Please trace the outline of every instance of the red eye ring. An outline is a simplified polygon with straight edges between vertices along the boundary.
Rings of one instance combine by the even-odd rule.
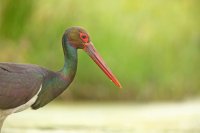
[[[88,36],[86,33],[80,33],[80,37],[83,42],[86,43],[89,41]]]

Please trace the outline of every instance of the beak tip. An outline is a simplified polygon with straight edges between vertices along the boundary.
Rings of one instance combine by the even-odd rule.
[[[118,86],[121,90],[123,88],[121,84],[118,85]]]
[[[119,81],[115,82],[114,82],[116,86],[120,88],[121,90],[123,88]]]

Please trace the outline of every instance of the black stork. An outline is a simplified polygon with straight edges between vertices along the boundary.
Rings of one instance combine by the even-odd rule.
[[[86,30],[80,27],[71,27],[65,31],[63,35],[62,41],[62,45],[64,53],[64,65],[62,69],[56,72],[52,71],[36,65],[26,64],[4,63],[0,63],[0,130],[1,130],[3,123],[7,116],[13,113],[19,112],[24,110],[30,107],[33,109],[37,109],[42,107],[50,102],[62,93],[70,84],[73,80],[75,76],[77,68],[77,49],[83,49],[101,69],[110,79],[117,86],[121,88],[120,83],[107,66],[103,60],[94,47]]]

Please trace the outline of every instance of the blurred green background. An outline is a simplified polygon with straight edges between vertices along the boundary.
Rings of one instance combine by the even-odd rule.
[[[61,44],[62,35],[66,28],[77,25],[85,27],[89,32],[96,48],[121,82],[124,88],[120,90],[115,87],[85,53],[79,50],[79,56],[78,71],[75,80],[69,88],[60,98],[62,100],[97,100],[95,101],[113,100],[117,101],[124,100],[138,101],[142,102],[147,101],[182,100],[200,96],[200,14],[200,0],[102,0],[98,1],[84,0],[85,1],[77,0],[46,0],[0,0],[0,62],[13,62],[38,64],[53,70],[59,70],[63,64],[63,54]]]

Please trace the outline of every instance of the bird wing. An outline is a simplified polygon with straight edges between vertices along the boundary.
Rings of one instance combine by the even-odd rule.
[[[15,64],[9,63],[0,63],[0,109],[9,109],[17,107],[24,104],[30,100],[34,95],[36,95],[39,90],[41,85],[42,85],[44,75],[43,74],[44,69],[41,68],[41,67],[34,65]]]

